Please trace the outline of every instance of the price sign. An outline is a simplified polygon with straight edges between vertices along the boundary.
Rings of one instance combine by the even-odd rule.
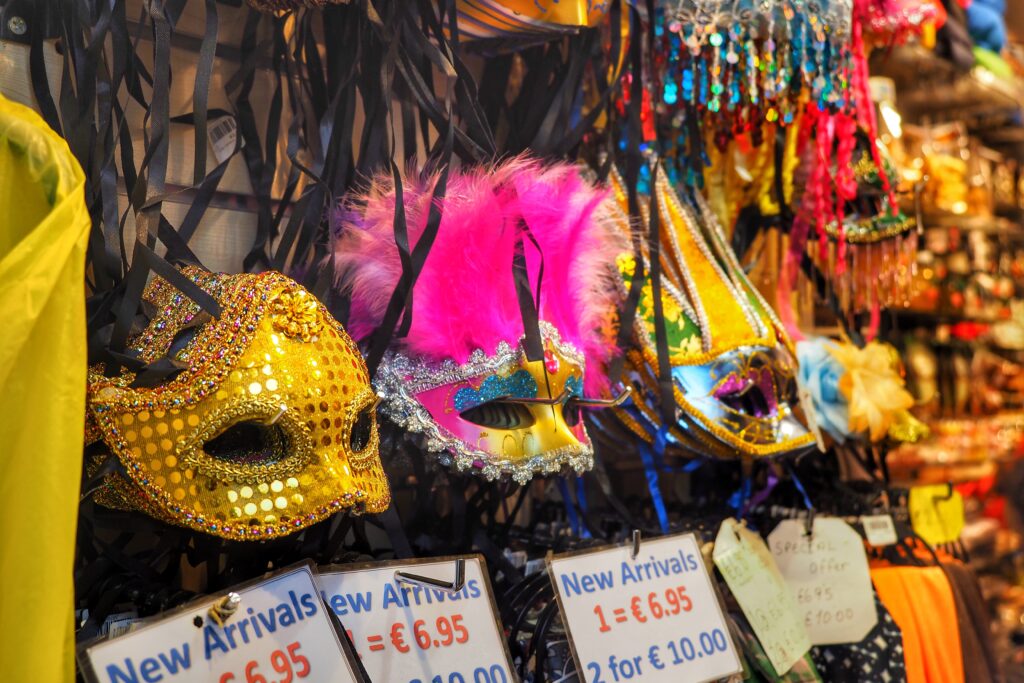
[[[701,557],[699,545],[693,533],[644,541],[634,559],[631,547],[620,547],[555,556],[547,561],[582,681],[589,683],[612,681],[675,682],[715,680],[742,670],[718,598]]]
[[[809,636],[793,596],[766,545],[760,537],[733,519],[724,520],[717,535],[713,554],[714,560],[769,658],[774,669],[781,675],[789,671],[808,651],[811,645]]]
[[[483,561],[479,556],[467,556],[465,560],[464,584],[455,592],[397,580],[396,571],[429,578],[444,583],[453,581],[456,575],[456,558],[380,563],[357,566],[340,566],[322,570],[319,577],[325,602],[344,623],[371,680],[393,683],[514,683],[513,668],[497,618],[492,592]]]
[[[225,617],[219,626],[210,609],[221,604],[224,596],[198,601],[121,637],[84,646],[80,653],[83,669],[92,680],[103,683],[353,683],[359,680],[319,595],[312,566],[301,566],[233,590],[241,599],[234,614]]]
[[[780,571],[795,595],[798,608],[813,644],[820,645],[860,642],[877,623],[877,617],[867,559],[860,535],[840,518],[817,517],[813,523],[812,535],[806,534],[806,523],[798,520],[783,520],[769,536],[769,545]]]
[[[954,542],[959,538],[965,523],[964,503],[961,494],[947,485],[914,486],[910,491],[908,504],[913,530],[930,545],[937,545]]]
[[[898,538],[893,520],[891,516],[887,514],[880,515],[865,515],[860,518],[861,524],[864,530],[868,543],[875,547],[885,547],[897,543]]]

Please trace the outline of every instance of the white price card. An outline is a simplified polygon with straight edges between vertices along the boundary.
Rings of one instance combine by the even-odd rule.
[[[509,654],[499,623],[490,584],[483,558],[475,556],[338,566],[322,569],[319,578],[325,602],[342,621],[371,680],[392,683],[511,683],[515,680]],[[455,591],[399,580],[395,572],[445,583],[455,582],[459,558],[464,561],[464,584]]]
[[[875,547],[884,547],[897,544],[898,538],[893,519],[889,514],[882,514],[880,515],[865,515],[860,518],[861,524],[865,532],[865,536],[868,543]]]
[[[312,566],[300,566],[232,590],[241,598],[235,612],[218,625],[211,615],[211,608],[220,604],[226,594],[192,603],[116,639],[99,641],[82,647],[79,656],[87,676],[100,683],[353,683],[361,680],[320,598]]]
[[[798,608],[813,645],[852,643],[861,641],[878,622],[867,559],[861,537],[843,520],[832,517],[818,517],[813,520],[812,533],[808,535],[805,521],[784,519],[769,535],[769,546],[779,568],[796,598]]]
[[[811,642],[802,618],[798,612],[795,600],[762,538],[733,519],[725,519],[717,535],[712,558],[741,608],[776,672],[782,676],[810,650]]]
[[[719,679],[741,671],[741,666],[716,592],[701,556],[699,544],[693,533],[643,541],[635,558],[630,545],[552,556],[547,563],[582,680],[591,683],[627,681],[657,682],[704,681]]]

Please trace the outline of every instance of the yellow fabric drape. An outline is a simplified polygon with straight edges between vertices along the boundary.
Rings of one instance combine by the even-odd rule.
[[[0,320],[3,326],[0,344],[0,498],[8,511],[0,533],[0,668],[3,680],[55,682],[74,681],[73,582],[72,575],[85,416],[86,348],[84,266],[90,220],[84,200],[84,174],[67,146],[32,110],[0,97]]]

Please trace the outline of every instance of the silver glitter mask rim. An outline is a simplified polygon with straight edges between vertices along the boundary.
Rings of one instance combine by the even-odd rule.
[[[436,454],[440,465],[454,466],[457,471],[471,471],[493,481],[507,474],[519,484],[527,484],[536,474],[557,474],[567,465],[578,474],[590,470],[593,464],[593,450],[590,441],[543,452],[524,460],[513,461],[472,447],[443,428],[414,396],[432,389],[519,366],[525,356],[523,345],[524,335],[514,347],[505,341],[499,343],[494,354],[488,355],[481,349],[476,349],[465,364],[458,364],[449,358],[439,364],[426,363],[395,351],[387,351],[372,382],[381,399],[380,409],[390,419],[405,430],[426,436],[426,451]],[[545,321],[539,321],[541,337],[550,343],[559,353],[585,371],[585,357],[573,344],[562,339],[556,327]]]

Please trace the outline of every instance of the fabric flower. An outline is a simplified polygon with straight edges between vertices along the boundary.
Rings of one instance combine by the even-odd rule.
[[[802,400],[811,404],[805,407],[811,421],[839,442],[843,442],[850,434],[848,406],[846,398],[839,388],[840,381],[845,372],[841,363],[829,350],[833,345],[828,339],[819,338],[797,342],[796,348],[799,367],[797,378]]]
[[[868,431],[871,441],[879,441],[884,438],[899,414],[913,406],[914,402],[910,393],[905,390],[903,380],[894,368],[892,347],[873,341],[862,349],[850,344],[834,344],[829,347],[829,353],[841,364],[845,371],[839,382],[839,389],[847,399],[849,414],[849,431],[854,432]]]

